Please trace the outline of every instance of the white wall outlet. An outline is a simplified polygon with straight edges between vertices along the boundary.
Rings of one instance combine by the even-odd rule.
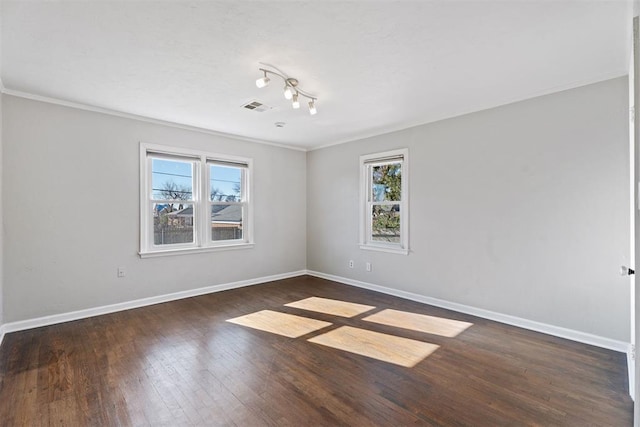
[[[118,267],[117,272],[117,277],[120,278],[125,277],[126,274],[124,268],[122,267]]]
[[[371,272],[372,270],[372,264],[369,262],[367,262],[366,265],[366,271]]]
[[[354,262],[353,260],[349,260],[349,268],[354,268]]]

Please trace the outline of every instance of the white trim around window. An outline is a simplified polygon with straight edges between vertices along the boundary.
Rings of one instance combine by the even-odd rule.
[[[247,248],[253,247],[253,227],[252,176],[253,159],[153,144],[140,143],[140,253],[141,258]]]
[[[359,244],[361,249],[379,251],[400,254],[409,254],[409,166],[408,149],[398,149],[390,151],[365,155],[360,156],[360,234]],[[397,189],[390,192],[390,188],[381,184],[374,184],[375,174],[380,172],[381,168],[393,167],[400,179],[400,188],[399,195]],[[392,221],[400,221],[398,225],[381,232],[375,223],[374,213],[375,209]],[[375,186],[381,187],[385,194],[376,196]]]

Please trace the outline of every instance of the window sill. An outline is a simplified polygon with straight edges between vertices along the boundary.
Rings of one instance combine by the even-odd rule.
[[[170,256],[192,254],[197,253],[201,253],[223,251],[245,249],[249,249],[254,247],[254,243],[241,243],[235,244],[214,246],[191,248],[172,249],[140,252],[139,253],[140,258],[148,258]]]
[[[364,245],[366,244],[361,244],[359,249],[367,250],[383,252],[390,253],[406,255],[410,254],[408,249],[401,248],[397,248],[385,246],[371,245],[372,244]]]

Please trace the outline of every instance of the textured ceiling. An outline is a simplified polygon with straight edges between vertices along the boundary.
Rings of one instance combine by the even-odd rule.
[[[209,2],[2,2],[2,81],[8,90],[49,97],[306,149],[361,138],[627,74],[631,24],[631,2],[622,1],[446,1],[420,2],[324,2],[239,1]],[[300,80],[301,88],[318,95],[318,114],[310,117],[305,106],[293,111],[278,82],[259,90],[255,85],[260,61],[272,64]],[[268,112],[258,113],[239,108],[243,103],[255,99],[276,107]],[[275,127],[274,122],[286,122],[284,129]]]

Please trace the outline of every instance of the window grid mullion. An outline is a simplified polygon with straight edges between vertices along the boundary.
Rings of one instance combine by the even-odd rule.
[[[188,199],[184,200],[180,199],[156,199],[153,198],[149,199],[150,203],[156,203],[177,204],[193,204],[195,203],[194,199]]]
[[[403,203],[400,201],[379,201],[377,202],[369,202],[373,205],[381,205],[379,206],[386,205],[400,205]]]
[[[147,238],[145,244],[147,248],[152,248],[154,245],[154,221],[152,212],[153,202],[149,203],[149,198],[147,198],[146,208],[145,213],[145,220],[146,234]],[[152,163],[152,158],[147,156],[146,159],[146,191],[148,195],[153,195],[152,188],[152,170],[153,172]]]
[[[246,240],[246,236],[247,236],[251,233],[249,221],[248,220],[249,216],[248,207],[250,192],[247,185],[247,180],[248,168],[243,168],[240,175],[241,181],[240,185],[241,189],[241,198],[240,203],[242,203],[241,212],[242,230],[243,236],[243,240]]]
[[[228,201],[230,202],[220,201],[210,201],[209,203],[212,205],[242,205],[246,203],[244,202],[234,202]]]
[[[206,156],[200,156],[198,167],[198,175],[199,180],[197,184],[198,192],[198,216],[197,220],[193,223],[197,225],[198,244],[199,248],[208,245],[207,230],[207,225],[210,214],[208,211],[209,206],[207,202],[208,198],[207,194],[209,190],[208,181],[208,168],[206,164]]]

